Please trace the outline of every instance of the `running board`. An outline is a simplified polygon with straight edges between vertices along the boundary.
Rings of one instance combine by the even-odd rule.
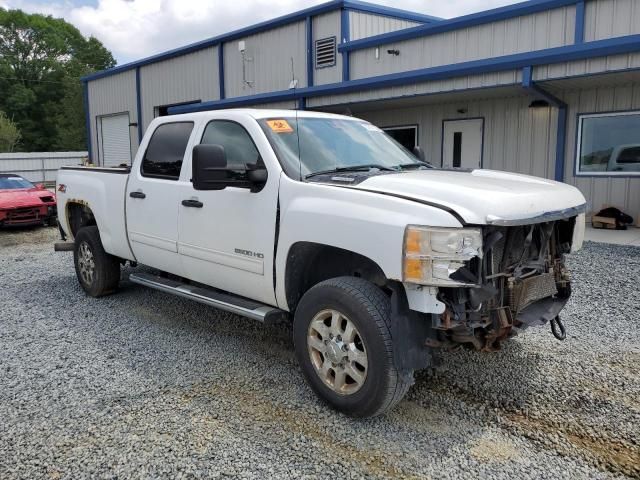
[[[287,316],[286,312],[277,308],[260,303],[246,298],[204,287],[193,285],[147,273],[132,273],[129,277],[131,282],[145,286],[167,293],[190,299],[216,308],[263,322],[269,322]]]

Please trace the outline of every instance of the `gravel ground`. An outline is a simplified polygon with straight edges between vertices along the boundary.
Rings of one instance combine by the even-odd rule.
[[[289,327],[266,326],[123,281],[119,294],[101,299],[86,298],[76,281],[70,253],[53,254],[54,228],[0,234],[0,479],[21,478],[143,477],[316,478],[595,478],[640,477],[640,344],[638,340],[640,249],[588,243],[570,262],[576,279],[574,295],[564,316],[569,336],[564,344],[554,340],[547,327],[530,330],[495,355],[469,352],[441,353],[436,369],[420,373],[406,399],[391,414],[371,420],[354,420],[329,410],[310,392],[297,369]]]

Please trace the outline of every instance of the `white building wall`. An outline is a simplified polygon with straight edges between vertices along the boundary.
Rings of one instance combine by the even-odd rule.
[[[120,113],[128,113],[131,124],[137,122],[136,70],[130,70],[124,72],[90,81],[88,87],[90,122],[90,140],[92,148],[92,161],[96,164],[100,162],[99,142],[98,138],[100,134],[99,121],[99,116]],[[138,130],[133,125],[130,129],[130,138],[132,159],[137,150],[138,142]]]
[[[315,48],[315,41],[322,38],[336,37],[336,44],[339,45],[341,41],[340,37],[341,33],[341,14],[339,10],[320,15],[313,18],[313,25],[312,29],[313,35],[313,43],[312,48]],[[328,67],[315,69],[315,57],[314,60],[314,85],[320,85],[334,83],[339,83],[342,79],[342,61],[341,54],[336,51],[336,65],[332,67]]]
[[[416,26],[421,25],[421,23],[412,21],[395,18],[356,11],[349,11],[350,40],[356,40],[384,33],[391,32]]]
[[[140,87],[142,106],[143,132],[154,118],[154,108],[158,106],[195,101],[210,101],[219,99],[218,54],[217,47],[212,47],[193,53],[144,66],[140,68]]]
[[[585,17],[585,42],[640,33],[640,2],[637,0],[590,0],[586,2]]]
[[[565,176],[566,181],[578,187],[589,201],[591,209],[598,210],[604,205],[613,205],[634,216],[637,220],[640,216],[640,177],[624,178],[600,177],[575,177],[574,172],[576,158],[578,115],[582,113],[591,113],[636,110],[640,110],[640,83],[633,83],[625,85],[576,90],[560,94],[561,98],[569,104]]]
[[[227,98],[252,95],[261,93],[288,90],[293,77],[297,79],[299,88],[307,85],[306,72],[306,29],[305,22],[301,21],[264,32],[248,36],[243,39],[228,42],[224,44],[225,82],[225,92]],[[245,74],[243,79],[243,58],[238,46],[241,40],[245,41],[245,59],[244,64]]]
[[[10,173],[19,175],[28,180],[34,183],[43,183],[50,184],[55,183],[58,169],[63,166],[68,166],[81,165],[88,155],[87,151],[81,152],[44,152],[26,153],[22,152],[14,153],[0,153],[0,173]]]
[[[351,78],[355,79],[452,64],[573,44],[575,35],[575,6],[569,6],[543,12],[419,38],[386,44],[380,47],[377,59],[375,47],[351,52]],[[399,50],[399,55],[389,55],[386,50]]]

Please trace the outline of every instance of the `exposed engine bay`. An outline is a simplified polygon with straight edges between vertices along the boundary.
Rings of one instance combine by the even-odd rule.
[[[499,349],[502,342],[528,327],[542,325],[550,322],[555,336],[561,339],[564,331],[559,315],[571,295],[571,282],[563,257],[571,251],[571,244],[576,218],[521,226],[490,226],[483,229],[483,255],[474,258],[450,277],[477,285],[469,288],[439,288],[438,300],[447,306],[443,314],[432,314],[432,330],[428,345],[434,347],[456,347],[462,345],[478,350],[493,351]]]

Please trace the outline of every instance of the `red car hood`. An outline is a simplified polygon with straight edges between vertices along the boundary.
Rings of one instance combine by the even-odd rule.
[[[32,188],[33,189],[10,189],[0,190],[0,209],[7,209],[24,207],[50,205],[53,204],[50,202],[45,203],[40,199],[43,197],[51,197],[55,200],[55,194],[49,191]]]

